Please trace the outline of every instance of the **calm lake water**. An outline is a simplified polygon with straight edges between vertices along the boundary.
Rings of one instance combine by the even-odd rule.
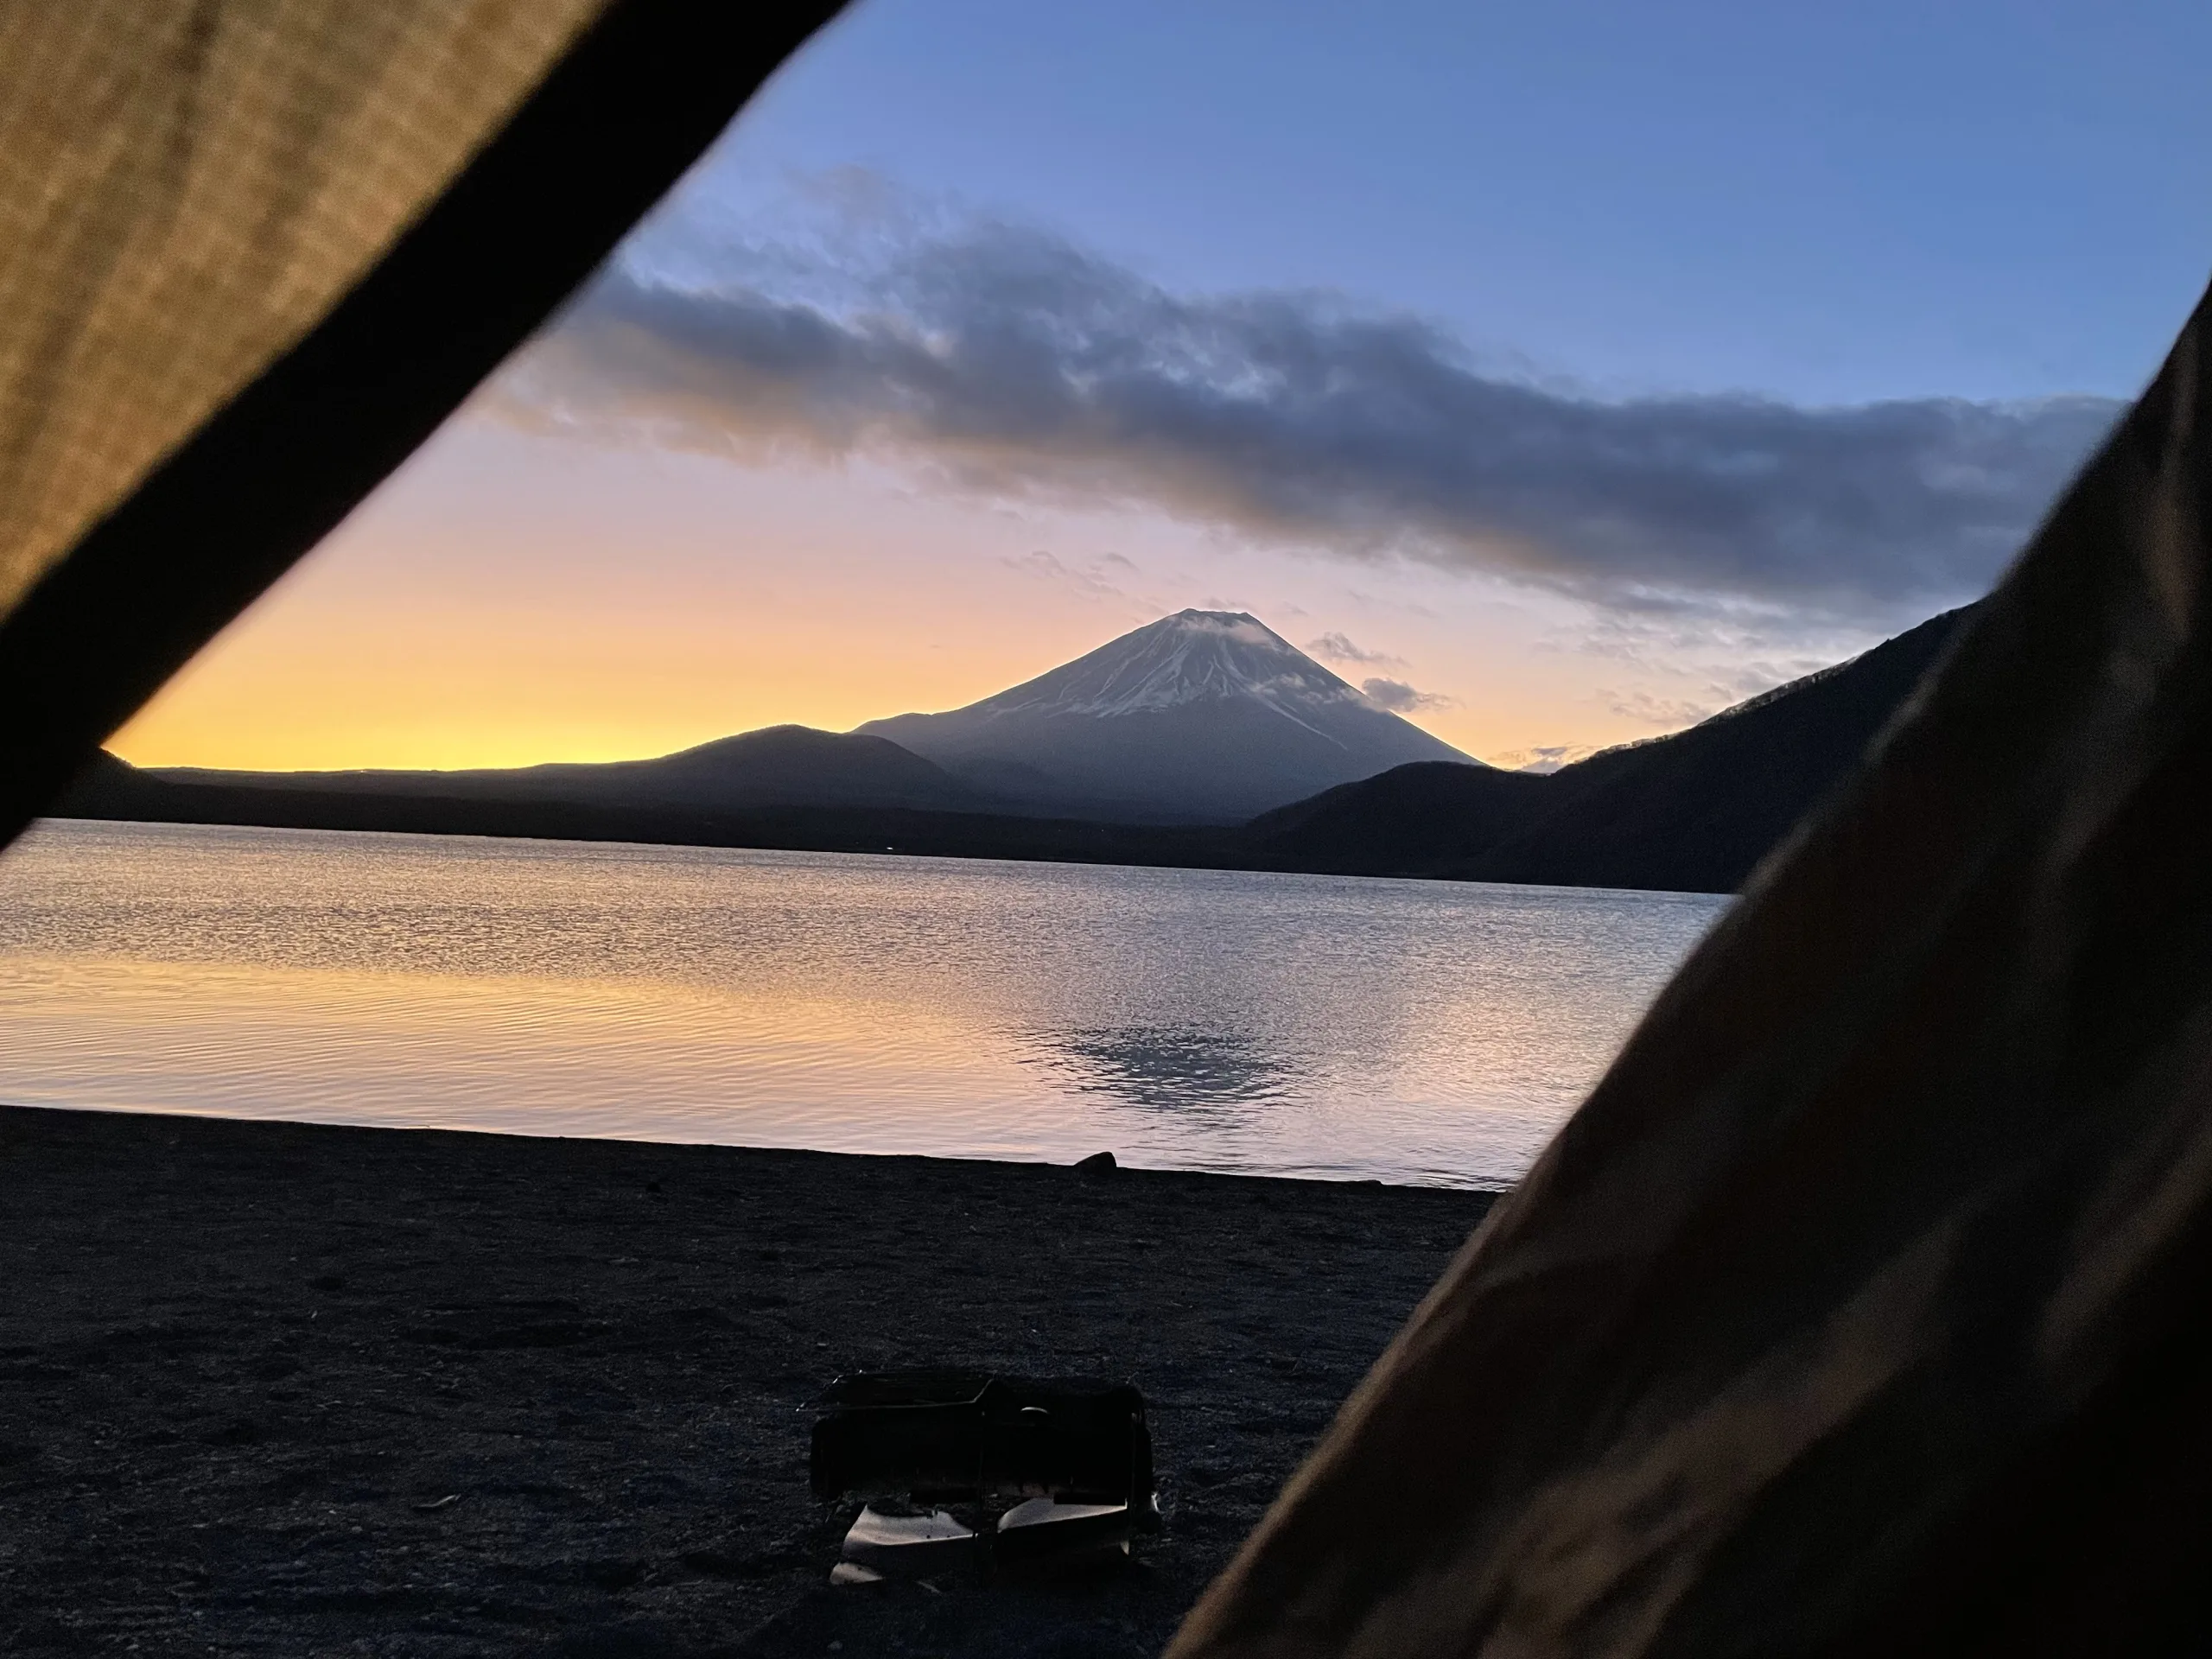
[[[0,1100],[25,1103],[645,1139],[1066,1161],[1105,1148],[1133,1165],[1485,1185],[1516,1179],[1608,1061],[1650,997],[1727,902],[1716,897],[1261,874],[360,834],[54,822],[0,857]]]

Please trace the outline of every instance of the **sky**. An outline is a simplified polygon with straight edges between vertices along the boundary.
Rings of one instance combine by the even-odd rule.
[[[975,701],[1185,605],[1247,611],[1468,753],[1515,765],[1671,730],[1985,592],[2169,344],[2212,270],[2212,106],[2195,81],[2212,50],[2212,8],[2122,0],[1492,4],[1287,0],[862,0],[787,65],[587,289],[308,560],[204,653],[112,745],[134,762],[266,767],[496,765],[645,755],[783,721],[827,728]]]

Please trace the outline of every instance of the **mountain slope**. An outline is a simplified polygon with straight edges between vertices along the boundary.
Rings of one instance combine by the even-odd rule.
[[[650,761],[498,772],[267,774],[137,771],[104,753],[54,810],[92,817],[1013,858],[1144,865],[1269,869],[1715,892],[1732,891],[1793,824],[1840,781],[1938,656],[1968,613],[1955,611],[1847,663],[1751,700],[1683,733],[1599,754],[1548,777],[1424,760],[1325,791],[1236,826],[1174,826],[935,804],[976,798],[975,787],[881,740],[777,728]],[[1018,788],[1034,781],[1011,760],[1002,772]],[[835,772],[844,804],[823,800]]]
[[[1247,855],[1268,868],[1427,875],[1507,882],[1732,892],[1761,859],[1847,772],[1938,656],[1969,611],[1941,615],[1847,663],[1762,695],[1677,734],[1602,753],[1547,777],[1433,766],[1407,766],[1255,820],[1247,830]]]
[[[1534,823],[1552,798],[1550,776],[1430,761],[1409,764],[1258,817],[1246,825],[1243,842],[1267,868],[1336,871],[1349,874],[1422,874],[1465,859]]]
[[[656,759],[625,762],[549,764],[523,768],[440,772],[380,771],[259,772],[150,768],[147,776],[176,784],[343,794],[368,794],[480,801],[561,801],[599,805],[726,810],[791,805],[971,810],[994,805],[985,793],[887,740],[785,725],[726,738]]]
[[[890,739],[976,785],[1037,810],[1171,821],[1233,823],[1325,789],[1418,760],[1480,764],[1384,709],[1245,613],[1187,610],[1135,630],[1042,676],[963,709],[936,715],[909,714],[866,723],[858,732]]]

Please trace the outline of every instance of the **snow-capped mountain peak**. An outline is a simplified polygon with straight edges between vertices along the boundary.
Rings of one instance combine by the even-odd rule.
[[[1187,609],[1133,631],[1042,676],[969,707],[977,715],[1068,715],[1106,718],[1154,713],[1192,702],[1227,698],[1254,698],[1289,713],[1300,702],[1365,702],[1364,694],[1325,669],[1248,613]]]
[[[1414,760],[1476,761],[1388,710],[1245,613],[1191,609],[1139,627],[1079,658],[986,699],[944,714],[900,715],[858,728],[893,741],[975,784],[1033,808],[1074,815],[1233,820]]]

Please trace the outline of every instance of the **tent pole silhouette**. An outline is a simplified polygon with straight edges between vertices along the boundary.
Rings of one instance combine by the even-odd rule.
[[[11,838],[183,663],[325,535],[562,303],[841,0],[732,5],[707,0],[299,0],[287,6],[228,0],[150,9],[130,0],[15,8],[0,26],[0,842]]]

